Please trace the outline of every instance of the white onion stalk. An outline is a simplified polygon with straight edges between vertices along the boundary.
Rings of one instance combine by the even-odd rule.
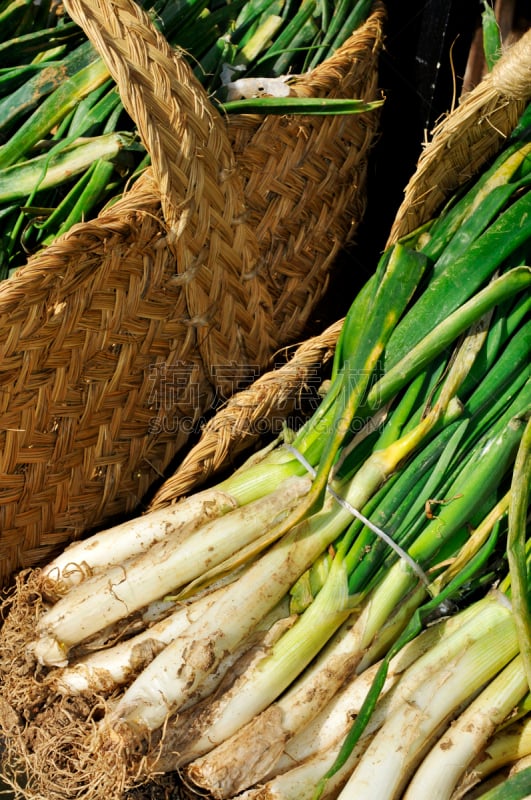
[[[288,766],[298,749],[301,756],[305,748],[311,747],[311,736],[305,734],[319,724],[319,715],[326,716],[328,709],[333,708],[334,696],[342,691],[346,681],[352,680],[352,685],[356,687],[358,679],[352,677],[356,668],[364,675],[369,674],[367,668],[361,666],[368,658],[371,648],[362,647],[358,637],[368,630],[366,616],[372,604],[370,600],[354,625],[344,626],[321,655],[281,697],[231,736],[201,757],[197,757],[187,768],[188,779],[215,795],[223,787],[223,797],[228,797]],[[424,638],[416,637],[410,644],[417,655],[415,665],[409,668],[396,688],[400,693],[399,699],[390,702],[401,703],[408,694],[440,665],[440,655],[433,659],[430,644],[444,637],[446,644],[446,659],[454,656],[461,651],[461,639],[456,634],[463,626],[472,625],[477,610],[473,608],[428,629]],[[381,725],[387,712],[381,703],[371,718],[368,730],[372,731]],[[402,658],[407,664],[409,644],[393,660],[393,670],[399,670]],[[187,751],[183,751],[172,763],[172,769],[188,759]],[[237,782],[230,783],[229,776],[237,775]],[[423,657],[420,652],[425,646],[428,650]],[[380,606],[390,591],[382,595]],[[225,766],[231,763],[230,772]]]
[[[194,741],[192,730],[187,731],[187,741],[182,741],[179,750],[179,761],[181,765],[206,753],[227,740],[225,751],[230,748],[245,762],[261,763],[255,748],[262,748],[263,764],[269,763],[265,753],[277,742],[284,742],[316,716],[340,688],[345,680],[351,677],[376,635],[414,580],[402,562],[398,562],[396,569],[389,572],[397,579],[384,582],[375,589],[352,624],[343,626],[325,648],[321,635],[323,626],[330,639],[332,618],[324,616],[328,599],[322,589],[312,604],[288,633],[282,647],[278,645],[254,674],[246,673],[228,694],[221,696],[203,722],[202,734]],[[276,731],[268,725],[269,735],[264,734],[266,717],[277,719]],[[299,679],[272,705],[272,701],[301,673]],[[309,664],[309,655],[321,651],[314,663]],[[415,599],[417,605],[423,595],[422,590]],[[249,747],[254,751],[252,756],[248,751]]]
[[[276,491],[283,482],[292,476],[300,474],[300,466],[288,451],[273,442],[252,455],[229,477],[214,487],[196,492],[174,504],[170,504],[95,534],[88,538],[71,544],[60,554],[40,571],[43,594],[54,600],[88,577],[113,565],[121,563],[145,551],[152,545],[171,535],[177,541],[212,520],[240,506],[244,506]]]
[[[174,542],[181,540],[209,521],[223,515],[238,506],[238,500],[226,492],[215,489],[209,489],[188,497],[177,503],[138,517],[96,534],[83,541],[74,542],[45,567],[41,571],[44,595],[53,598],[63,595],[70,589],[92,575],[103,571],[113,565],[120,564],[145,551],[154,544],[170,536]]]
[[[303,738],[306,729],[314,723],[318,724],[319,716],[330,712],[334,699],[347,681],[353,680],[349,687],[354,693],[364,686],[369,672],[366,668],[359,679],[352,678],[364,651],[357,638],[359,619],[353,622],[349,619],[338,631],[316,661],[310,665],[284,694],[251,717],[249,711],[267,696],[260,680],[270,683],[276,697],[275,682],[279,678],[275,671],[280,666],[277,658],[272,666],[264,661],[266,670],[257,665],[256,675],[249,671],[240,678],[231,691],[220,697],[205,716],[202,735],[194,742],[190,736],[189,742],[179,741],[178,766],[194,758],[187,770],[188,778],[197,785],[214,794],[220,792],[223,784],[223,797],[229,797],[278,771],[295,756],[288,743],[300,732]],[[304,631],[291,640],[289,653],[297,666],[303,659]],[[315,601],[305,613],[306,622],[312,622],[310,609],[327,624],[327,617],[322,615],[322,604]],[[226,726],[231,730],[237,726],[229,736],[221,739]],[[239,709],[245,709],[245,723],[239,722],[243,712]],[[218,714],[220,722],[215,725],[212,716]],[[220,740],[212,750],[212,744],[219,736]],[[301,745],[312,747],[311,734],[310,741]],[[310,636],[306,645],[313,645]],[[317,733],[312,745],[318,741]],[[320,632],[315,628],[316,639]],[[296,624],[291,631],[296,634]]]
[[[98,651],[111,648],[123,641],[129,639],[143,631],[150,626],[163,620],[172,614],[177,609],[177,602],[173,597],[154,602],[136,612],[125,620],[120,620],[106,627],[93,636],[85,640],[71,650],[69,654],[69,662],[73,663],[89,655]]]
[[[404,796],[404,800],[424,800],[427,796],[432,800],[449,800],[458,781],[467,767],[481,751],[498,726],[514,708],[527,692],[528,688],[522,657],[518,655],[479,695],[453,723],[450,729],[442,736],[423,761],[414,776]]]
[[[429,745],[439,733],[441,724],[445,723],[462,704],[466,703],[518,653],[517,637],[511,609],[500,602],[484,607],[482,614],[476,616],[474,629],[465,631],[461,637],[461,652],[449,662],[444,660],[447,643],[444,639],[433,651],[445,663],[418,686],[406,702],[402,703],[390,714],[376,735],[339,796],[340,800],[356,797],[356,800],[394,800],[398,798]]]
[[[208,673],[214,670],[222,657],[236,648],[239,643],[334,539],[342,533],[351,519],[351,512],[329,495],[321,510],[293,528],[242,575],[206,618],[193,623],[185,634],[163,650],[128,689],[106,723],[122,728],[124,724],[148,732],[158,729],[169,716],[190,701]],[[386,477],[407,454],[419,437],[416,432],[384,450],[373,453],[358,471],[346,490],[346,500],[353,506],[362,506]],[[348,595],[345,576],[331,592],[334,597],[333,607],[328,608],[335,621],[329,615],[324,626],[321,618],[316,620],[322,634],[321,639],[315,633],[308,644],[314,656],[316,642],[329,638],[351,611],[346,607]],[[282,681],[272,673],[265,678],[269,686],[265,694],[253,699],[253,705],[245,712],[245,720],[240,720],[224,738],[253,716],[259,704],[263,709],[279,692]],[[290,665],[286,675],[299,672],[303,664],[303,657],[291,657],[289,647],[284,650]],[[206,718],[202,715],[186,728],[185,735],[193,741]],[[248,506],[226,515],[225,519],[252,507]],[[210,730],[206,749],[214,745]],[[273,649],[282,649],[284,636]],[[173,750],[186,751],[182,743]],[[413,582],[410,574],[406,583]]]
[[[312,800],[315,796],[315,788],[321,778],[332,766],[341,746],[340,738],[330,746],[316,753],[290,770],[275,776],[265,782],[238,795],[238,800]],[[371,735],[365,735],[358,743],[344,765],[333,777],[328,784],[325,792],[322,796],[323,800],[327,798],[333,800],[362,756],[371,739]],[[215,794],[211,795],[218,800],[227,795]]]
[[[210,609],[208,615],[203,615],[189,625],[185,632],[165,648],[129,687],[112,713],[105,721],[106,725],[126,723],[136,728],[152,731],[160,727],[169,713],[178,711],[180,707],[191,699],[198,688],[226,654],[233,651],[258,623],[286,594],[294,582],[337,535],[338,517],[344,525],[344,511],[329,497],[321,512],[297,526],[252,564],[247,567],[236,581],[228,585]]]
[[[39,663],[49,666],[65,666],[68,662],[68,651],[75,645],[106,627],[182,586],[200,575],[211,566],[224,560],[283,518],[310,489],[310,479],[294,477],[285,481],[280,488],[266,497],[232,511],[204,525],[185,539],[174,542],[171,537],[156,543],[144,553],[104,572],[83,581],[42,615],[36,626],[37,639],[30,645]]]
[[[284,755],[260,783],[238,795],[238,800],[314,800],[316,787],[333,764],[354,717],[361,705],[379,665],[375,664],[359,675],[337,695],[316,719],[286,746]],[[473,614],[467,609],[456,616],[445,620],[429,628],[402,648],[392,660],[379,703],[359,741],[343,765],[326,783],[320,800],[335,799],[387,717],[414,689],[440,663],[438,655],[435,664],[432,655],[434,645],[454,633],[463,624],[473,624]],[[211,791],[216,800],[233,796],[230,792],[234,791],[233,762],[226,761],[226,782],[221,780]],[[450,643],[450,652],[455,654],[461,648],[461,642]],[[401,687],[401,677],[407,669],[408,687]],[[202,759],[190,765],[189,777],[193,777],[193,769]],[[402,688],[399,697],[396,690]],[[238,762],[235,768],[242,768]]]
[[[445,656],[455,655],[462,648],[462,638],[458,635],[461,625],[474,626],[475,609],[468,608],[456,616],[443,621],[429,628],[405,646],[392,660],[382,696],[360,739],[340,769],[327,780],[320,796],[321,800],[335,800],[389,714],[412,696],[418,685],[441,664],[438,652],[434,657],[434,644],[443,641],[449,643],[449,649]],[[264,782],[238,795],[238,800],[314,800],[316,787],[334,762],[343,741],[341,731],[343,722],[347,723],[346,715],[348,703],[343,704],[349,695],[353,701],[351,717],[355,715],[358,702],[357,689],[361,688],[360,679],[364,681],[373,675],[378,665],[374,665],[356,678],[351,686],[347,686],[342,692],[343,698],[336,698],[331,705],[330,714],[322,713],[322,728],[318,727],[319,717],[289,744],[289,753],[293,745],[293,756],[291,760],[287,759],[277,764],[278,773],[266,775]],[[343,713],[340,724],[334,734],[333,719],[340,707]],[[318,748],[310,746],[312,734],[318,738]],[[228,793],[214,791],[213,798],[228,797]],[[301,743],[306,739],[306,746],[297,746],[297,740]],[[328,736],[322,735],[329,726]],[[305,761],[298,759],[306,753]],[[230,763],[227,772],[233,769]]]
[[[199,715],[182,733],[182,737],[172,741],[172,749],[179,754],[177,766],[181,766],[207,752],[237,732],[241,727],[266,708],[287,688],[308,665],[349,615],[352,601],[348,594],[346,570],[341,561],[334,560],[335,568],[314,602],[257,667],[240,678],[230,690],[213,703],[212,708]],[[414,429],[384,449],[374,451],[357,472],[347,487],[343,503],[338,506],[337,517],[342,523],[337,530],[338,535],[344,531],[354,509],[364,505],[381,483],[418,444],[432,428],[441,412],[438,406],[428,415]],[[347,673],[334,672],[318,678],[317,683],[327,682],[328,686],[312,690],[314,701],[309,704],[313,716],[320,708],[315,709],[315,698],[324,691],[327,699],[332,696],[348,672],[352,670],[352,658],[357,663],[394,608],[416,582],[416,574],[408,563],[401,560],[389,574],[391,579],[378,588],[380,602],[369,603],[370,621],[356,630],[356,647],[348,649],[343,667]],[[319,514],[312,516],[308,524],[315,524]]]
[[[66,667],[53,673],[53,688],[57,693],[65,695],[77,695],[89,692],[104,695],[128,683],[167,645],[187,630],[188,626],[208,613],[227,587],[222,586],[214,591],[209,592],[191,602],[180,602],[172,613],[134,636],[111,647],[96,651],[74,661]],[[276,620],[289,617],[289,601],[287,597],[257,626],[257,630],[268,629]]]
[[[260,764],[241,764],[235,752],[234,759],[230,759],[230,749],[225,751],[227,757],[224,768],[217,762],[223,775],[216,775],[217,780],[209,783],[209,793],[216,798],[227,798],[249,784],[249,775],[255,772],[264,776],[258,788],[243,793],[242,798],[290,798],[304,800],[312,798],[318,782],[333,763],[344,738],[352,723],[352,719],[358,712],[373,681],[378,663],[348,683],[332,700],[322,712],[297,736],[287,743],[281,756],[277,760],[271,752],[272,747],[263,752],[262,748],[255,749]],[[400,674],[430,644],[427,638],[420,647],[420,641],[414,641],[400,653],[389,674],[383,690],[384,695],[396,683]],[[194,780],[195,768],[204,779],[201,767],[203,758],[192,763],[187,771],[187,779]],[[262,763],[264,756],[275,764],[270,772],[266,773],[267,764]],[[353,762],[349,758],[349,764],[337,779],[353,770]],[[362,746],[357,749],[354,759],[360,758]],[[235,773],[243,769],[240,782]],[[433,642],[433,635],[428,638]]]
[[[369,650],[358,666],[357,672],[327,704],[317,716],[286,742],[283,753],[275,764],[273,770],[278,773],[283,772],[312,755],[317,751],[332,744],[343,724],[350,726],[353,719],[358,713],[381,663],[372,658],[373,646]],[[432,647],[444,637],[448,637],[460,626],[466,623],[466,616],[464,611],[459,614],[442,620],[430,626],[408,643],[392,658],[381,694],[381,699],[396,686],[405,671],[410,675],[414,675],[411,665],[430,652]],[[206,756],[190,764],[190,770],[210,758]],[[421,675],[432,669],[430,665],[424,667]],[[362,668],[363,661],[369,662],[371,666]],[[273,776],[269,773],[264,775],[265,781]],[[420,680],[418,667],[416,673],[416,681]],[[449,643],[448,653],[452,651],[453,644]],[[228,739],[220,748],[229,743]]]
[[[321,644],[326,641],[349,615],[347,578],[346,573],[333,582],[327,582],[312,605],[304,613],[305,624],[302,632],[299,627],[302,617],[253,668],[248,670],[238,679],[230,690],[213,702],[201,719],[200,725],[203,731],[198,741],[193,744],[193,724],[184,734],[190,743],[188,747],[184,741],[179,749],[180,755],[188,759],[195,750],[206,752],[216,743],[224,742],[257,714],[266,709],[307,665],[315,655],[317,642]],[[315,638],[306,636],[311,628]],[[265,718],[261,719],[265,729]]]
[[[98,650],[74,661],[62,669],[53,673],[55,691],[64,695],[78,695],[90,691],[103,694],[127,683],[139,672],[168,644],[185,631],[190,623],[207,612],[223,588],[204,596],[189,605],[181,605],[170,615],[132,637],[109,648]]]
[[[292,768],[318,753],[332,746],[338,737],[346,735],[353,719],[358,713],[374,679],[379,663],[378,662],[349,681],[334,696],[314,719],[285,743],[281,755],[276,759],[268,771],[263,770],[266,765],[260,764],[260,770],[264,772],[260,779],[265,781]],[[190,764],[186,773],[195,782],[194,775],[204,777],[207,773],[206,767],[213,765],[214,759],[209,757],[221,752],[222,747],[226,752],[226,745],[232,741],[232,736],[208,755],[200,758]],[[389,675],[381,694],[386,694],[398,678],[398,673]],[[235,789],[232,785],[230,790],[234,795]],[[260,749],[259,757],[261,761],[263,757]],[[249,780],[248,774],[245,780]],[[200,781],[198,785],[204,785]]]
[[[274,644],[295,621],[296,617],[289,612],[289,598],[280,603],[258,623],[254,629],[237,647],[233,652],[227,653],[219,663],[216,669],[208,673],[202,682],[196,695],[199,702],[208,697],[215,691],[223,691],[225,686],[231,684],[237,677]],[[191,701],[183,703],[179,711],[183,713],[191,709],[190,714],[194,714],[197,704],[195,696]]]
[[[499,770],[524,758],[531,756],[531,718],[528,716],[509,725],[503,727],[493,736],[476,761],[467,770],[461,779],[452,796],[452,800],[461,800],[474,786]]]

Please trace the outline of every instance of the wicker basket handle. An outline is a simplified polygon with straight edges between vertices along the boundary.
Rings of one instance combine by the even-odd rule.
[[[144,10],[131,0],[66,0],[64,5],[68,13],[84,31],[105,62],[119,89],[124,107],[137,125],[141,138],[152,159],[153,172],[159,187],[165,220],[177,237],[185,226],[192,207],[201,201],[201,196],[213,188],[210,184],[214,180],[217,192],[224,176],[235,168],[232,150],[220,119],[211,105],[204,90],[185,62],[155,27]]]
[[[176,259],[176,276],[172,279],[182,284],[189,315],[188,324],[205,364],[221,364],[229,362],[263,364],[276,345],[271,329],[272,305],[265,288],[258,279],[252,280],[259,255],[256,235],[246,220],[243,185],[223,119],[211,104],[205,91],[178,50],[173,49],[142,8],[132,0],[65,0],[65,8],[74,21],[82,28],[105,62],[118,87],[125,108],[137,125],[141,138],[151,157],[152,173],[158,190],[168,235],[162,244],[170,247]]]

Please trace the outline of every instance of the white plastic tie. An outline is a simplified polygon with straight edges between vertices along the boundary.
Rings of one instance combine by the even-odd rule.
[[[431,582],[426,574],[415,560],[392,539],[392,537],[376,525],[351,504],[343,498],[327,483],[326,489],[333,498],[346,510],[354,517],[360,521],[395,551],[401,560],[405,561],[408,565],[426,586],[429,586]],[[308,472],[313,480],[316,476],[316,471],[303,455],[303,454],[290,444],[285,443],[284,445],[287,450],[292,453],[295,457]]]

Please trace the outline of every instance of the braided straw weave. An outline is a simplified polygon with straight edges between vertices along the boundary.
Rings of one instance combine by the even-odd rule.
[[[230,118],[228,132],[243,181],[248,210],[247,218],[260,243],[260,257],[257,267],[261,272],[273,304],[273,320],[280,342],[296,341],[302,333],[316,303],[326,289],[331,266],[339,251],[352,237],[365,211],[368,155],[375,136],[378,114],[320,117],[271,115],[265,118],[251,115]],[[291,94],[303,97],[378,99],[377,62],[381,46],[385,13],[381,3],[375,3],[371,17],[337,52],[312,71],[290,82]]]
[[[237,117],[228,121],[216,111],[179,52],[172,49],[133,0],[65,0],[65,7],[100,52],[149,153],[153,164],[123,197],[94,220],[76,226],[0,285],[0,582],[5,583],[14,570],[47,562],[54,551],[85,532],[139,510],[146,493],[212,406],[231,395],[239,382],[268,367],[274,351],[297,338],[312,308],[325,289],[331,258],[351,235],[362,211],[367,152],[379,120],[375,113],[343,119],[300,117],[297,134],[286,120],[265,126],[262,117]],[[376,99],[376,66],[385,14],[378,4],[368,21],[327,64],[300,80],[300,93],[327,91],[367,100]],[[264,163],[257,160],[262,146],[283,127],[283,154]],[[263,197],[256,191],[255,170],[271,170],[263,180]],[[315,210],[315,195],[323,196],[322,208]]]
[[[515,126],[531,95],[531,31],[502,56],[496,67],[436,128],[418,163],[417,168],[406,189],[404,201],[399,210],[389,238],[389,245],[432,217],[453,192],[479,171],[499,150],[504,139]],[[243,392],[238,392],[204,427],[200,440],[187,454],[174,473],[160,488],[151,502],[152,510],[165,505],[187,494],[207,478],[227,466],[231,458],[249,448],[260,438],[260,432],[274,427],[273,420],[286,419],[296,405],[298,396],[325,366],[333,354],[343,320],[339,320],[320,335],[307,340],[298,348],[285,366],[265,374]]]

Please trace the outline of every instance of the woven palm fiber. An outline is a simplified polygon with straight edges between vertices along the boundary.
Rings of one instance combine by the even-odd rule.
[[[406,188],[404,201],[398,212],[388,241],[389,245],[431,218],[444,203],[498,152],[507,136],[515,126],[531,94],[531,31],[505,52],[493,72],[486,76],[435,129],[419,160],[416,170]],[[267,373],[244,391],[236,393],[204,427],[199,441],[186,455],[175,471],[160,487],[151,502],[150,509],[161,507],[187,494],[208,478],[226,468],[232,458],[255,445],[270,421],[288,417],[307,383],[315,379],[316,372],[325,368],[334,350],[344,320],[340,320],[319,335],[307,340],[296,350],[285,366]]]
[[[179,52],[172,49],[133,0],[66,0],[65,7],[100,52],[151,157],[152,165],[121,199],[93,220],[74,227],[0,286],[0,585],[16,570],[47,562],[55,551],[83,533],[140,510],[146,493],[212,407],[269,365],[274,351],[298,337],[312,306],[324,292],[331,256],[350,236],[364,204],[353,196],[363,192],[367,151],[378,124],[377,113],[372,122],[351,120],[349,125],[303,118],[297,128],[305,147],[294,141],[277,165],[279,176],[269,176],[271,196],[259,208],[260,230],[254,230],[256,215],[252,208],[253,170],[264,168],[255,162],[262,117],[225,119],[216,110]],[[382,34],[383,10],[378,4],[366,27],[315,78],[317,86],[355,96],[350,84],[376,94],[375,65]],[[319,217],[303,207],[318,192],[324,200]],[[297,215],[300,232],[277,221],[286,213]],[[332,232],[324,251],[318,249],[324,228]],[[272,236],[266,221],[278,203]],[[329,188],[342,186],[335,209]],[[310,155],[311,147],[318,148],[325,170]],[[301,78],[299,91],[306,94],[315,90]],[[293,299],[301,304],[301,319],[297,322]],[[300,243],[311,227],[319,234]],[[290,158],[297,166],[281,174]],[[283,193],[290,194],[289,207],[283,204]],[[237,157],[232,142],[239,142]]]
[[[316,302],[325,292],[333,263],[339,251],[351,240],[365,211],[368,158],[377,131],[378,114],[367,114],[324,117],[299,115],[270,116],[244,115],[230,118],[228,132],[242,179],[248,211],[247,218],[260,243],[260,258],[256,266],[262,274],[273,304],[273,320],[281,342],[294,342],[303,333]],[[383,37],[385,10],[383,4],[375,3],[370,18],[338,51],[309,73],[295,78],[290,82],[291,94],[303,97],[345,98],[352,97],[374,100],[379,97],[377,64]]]

